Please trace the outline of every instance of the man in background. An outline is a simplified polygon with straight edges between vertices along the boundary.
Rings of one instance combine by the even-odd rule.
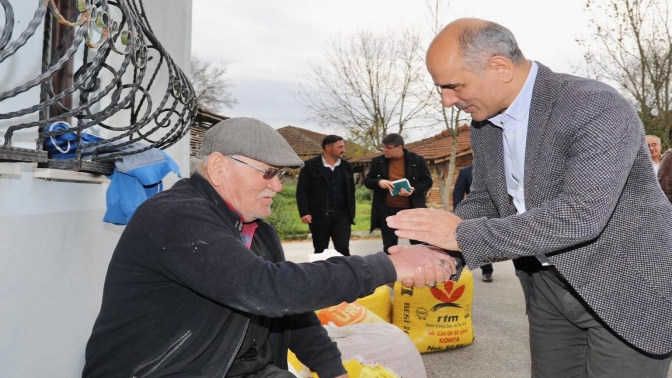
[[[351,226],[354,222],[355,212],[355,186],[352,165],[344,159],[345,145],[343,138],[336,135],[328,135],[323,138],[322,145],[323,153],[306,161],[304,167],[300,170],[296,192],[296,197],[299,214],[303,223],[308,224],[312,235],[312,240],[315,253],[320,253],[327,249],[331,238],[336,251],[346,256],[350,255],[349,250],[349,242],[351,234]]]
[[[672,203],[672,149],[668,149],[662,156],[660,162],[657,175],[659,183],[668,200]]]
[[[646,135],[645,139],[650,153],[652,165],[654,170],[655,174],[658,175],[660,162],[661,162],[661,140],[658,136],[652,135]]]
[[[443,281],[455,272],[454,259],[437,251],[410,251],[388,256],[382,253],[365,256],[336,257],[325,261],[299,264],[285,261],[282,245],[275,230],[261,219],[270,214],[274,196],[283,189],[280,179],[289,167],[298,168],[304,164],[283,137],[269,125],[252,118],[232,118],[216,124],[206,132],[199,152],[196,173],[144,202],[136,211],[122,234],[109,264],[100,312],[87,345],[83,378],[174,377],[255,377],[294,378],[287,370],[287,350],[292,350],[301,362],[324,378],[347,378],[339,350],[321,325],[314,311],[372,294],[377,287],[396,280],[419,286]]]
[[[404,148],[404,139],[398,134],[392,133],[387,135],[382,139],[383,149],[383,155],[373,158],[370,170],[364,182],[365,186],[373,191],[373,198],[371,212],[371,222],[370,231],[380,228],[383,241],[384,252],[388,254],[388,248],[398,244],[398,238],[393,229],[389,228],[385,219],[389,216],[394,215],[401,210],[415,208],[426,208],[426,193],[431,189],[433,182],[428,166],[423,157]],[[398,195],[393,196],[389,191],[394,188],[392,181],[407,178],[411,187],[410,192],[402,188]],[[419,244],[414,240],[410,240],[410,244]]]
[[[453,192],[453,207],[454,211],[462,200],[469,194],[473,176],[473,164],[460,169],[455,184]],[[481,266],[482,274],[482,281],[488,283],[493,281],[492,275],[494,271],[492,263]]]

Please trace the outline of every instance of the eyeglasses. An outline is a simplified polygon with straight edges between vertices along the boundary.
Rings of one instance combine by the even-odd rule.
[[[231,159],[248,166],[262,173],[264,179],[269,180],[273,179],[277,175],[280,180],[287,172],[283,170],[275,168],[268,168],[264,169],[260,168],[241,160],[231,156],[226,155]]]

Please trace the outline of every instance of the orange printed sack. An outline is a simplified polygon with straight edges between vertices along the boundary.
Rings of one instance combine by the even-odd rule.
[[[409,336],[421,353],[439,351],[468,345],[472,343],[474,339],[471,312],[473,297],[473,275],[465,268],[457,282],[449,281],[439,284],[434,288],[405,288],[398,282],[394,286],[393,323]]]
[[[341,304],[316,311],[318,317],[322,325],[334,324],[336,326],[341,327],[347,325],[361,323],[365,323],[384,322],[384,320],[374,313],[362,305],[356,302],[351,303],[343,302]]]

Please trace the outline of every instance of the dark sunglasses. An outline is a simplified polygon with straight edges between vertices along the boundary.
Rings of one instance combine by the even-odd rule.
[[[275,168],[268,168],[264,169],[260,168],[241,160],[231,156],[227,155],[231,159],[248,166],[262,173],[264,179],[269,180],[273,179],[277,175],[280,180],[287,172],[283,170]]]

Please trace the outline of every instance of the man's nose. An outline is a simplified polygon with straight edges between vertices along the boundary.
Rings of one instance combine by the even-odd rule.
[[[456,104],[458,102],[458,98],[455,96],[455,92],[453,90],[449,89],[442,89],[441,93],[442,97],[442,102],[444,107],[449,108]]]
[[[269,181],[267,186],[272,190],[275,192],[280,192],[282,189],[282,184],[280,180],[277,175],[270,180]]]

